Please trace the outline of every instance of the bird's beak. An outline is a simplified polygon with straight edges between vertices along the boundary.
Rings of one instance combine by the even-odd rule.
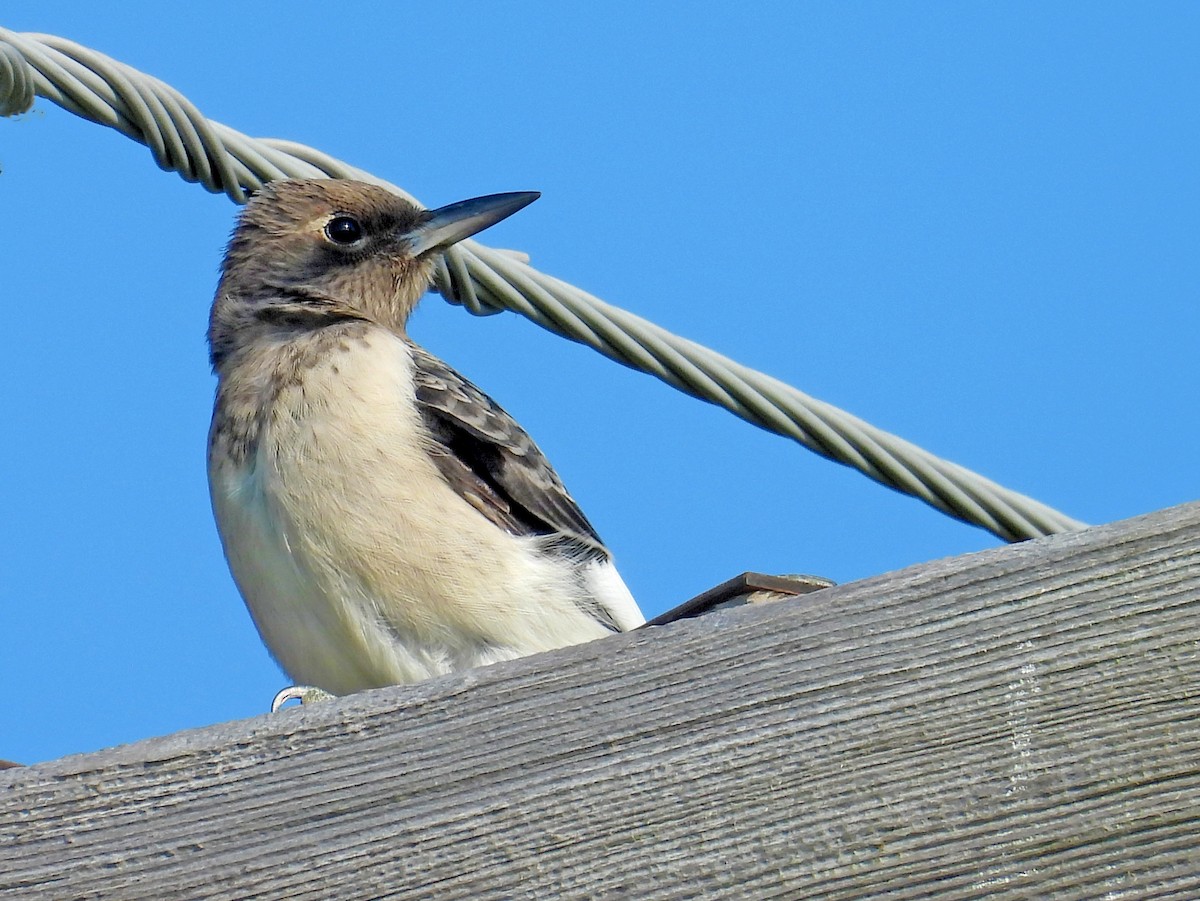
[[[411,253],[415,257],[434,250],[448,246],[471,236],[512,215],[540,197],[540,192],[511,192],[484,196],[450,204],[429,212],[429,216],[423,224],[407,233]]]

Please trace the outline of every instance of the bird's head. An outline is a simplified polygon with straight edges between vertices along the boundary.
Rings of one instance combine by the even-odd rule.
[[[214,304],[210,335],[215,362],[241,328],[256,332],[255,323],[319,324],[321,316],[364,319],[401,332],[413,307],[430,286],[435,253],[502,220],[538,198],[536,191],[489,195],[430,210],[421,209],[381,186],[355,181],[324,179],[320,180],[283,180],[269,183],[246,205],[232,236],[222,266],[222,276]]]

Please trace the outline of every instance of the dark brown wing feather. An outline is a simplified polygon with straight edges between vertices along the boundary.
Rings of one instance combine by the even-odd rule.
[[[498,404],[441,360],[416,345],[412,345],[417,404],[435,443],[430,452],[449,484],[492,521],[513,534],[545,535],[559,539],[563,551],[588,557],[608,559],[609,555],[597,534],[532,439]]]

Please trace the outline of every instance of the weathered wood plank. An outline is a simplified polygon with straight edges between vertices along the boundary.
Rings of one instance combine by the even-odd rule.
[[[391,689],[0,773],[0,897],[41,898],[736,898],[993,898],[1200,897],[1200,503],[1109,526],[946,560],[776,604],[742,608],[418,685]]]

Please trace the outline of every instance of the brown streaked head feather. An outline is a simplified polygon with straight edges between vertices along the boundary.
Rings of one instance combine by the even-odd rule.
[[[251,199],[242,213],[227,248],[210,323],[209,335],[214,367],[241,345],[281,330],[319,326],[333,319],[363,319],[402,335],[408,316],[430,284],[432,269],[429,259],[412,257],[405,235],[428,219],[429,214],[387,189],[366,183],[331,179],[290,179],[270,183]],[[362,240],[350,246],[335,243],[326,232],[326,225],[339,216],[350,216],[362,226]]]

